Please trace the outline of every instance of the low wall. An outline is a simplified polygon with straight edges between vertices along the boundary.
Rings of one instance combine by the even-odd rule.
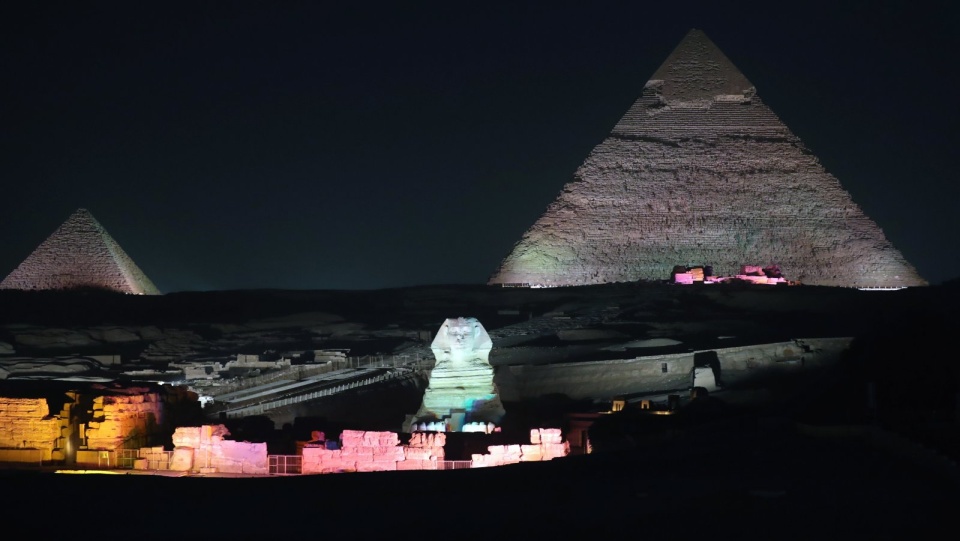
[[[199,427],[180,427],[175,430],[173,437],[174,448],[169,463],[169,469],[177,471],[197,471],[204,472],[254,474],[264,475],[270,473],[266,443],[252,443],[224,439],[230,434],[223,425],[204,425]],[[156,455],[155,448],[146,448]]]
[[[530,430],[530,444],[501,445],[489,446],[487,454],[473,454],[471,458],[471,468],[490,467],[534,461],[545,461],[570,455],[570,445],[562,439],[561,429],[551,429],[539,428]]]
[[[38,449],[0,449],[0,462],[5,463],[12,463],[35,464],[39,465],[44,460],[49,460],[49,451]]]
[[[40,458],[34,460],[32,452],[24,454],[20,451],[37,451],[43,460],[51,460],[61,438],[61,420],[56,416],[51,415],[46,398],[8,398],[0,397],[0,448],[5,448],[11,452],[5,454],[4,462],[39,462]]]
[[[763,372],[773,373],[779,370],[794,370],[829,364],[839,359],[840,354],[849,347],[852,337],[801,339],[775,343],[694,351],[676,354],[646,356],[626,359],[563,363],[544,365],[510,365],[498,367],[495,379],[501,398],[506,401],[534,399],[548,394],[562,394],[574,399],[606,399],[619,395],[663,392],[692,387],[693,371],[698,354],[715,352],[721,369],[721,381],[725,384],[736,382]]]
[[[307,445],[302,448],[302,474],[407,470],[437,470],[438,462],[444,458],[445,435],[441,433],[412,433],[409,445],[400,445],[398,433],[383,431],[362,431],[346,430],[340,435],[339,449],[329,449],[324,445]]]

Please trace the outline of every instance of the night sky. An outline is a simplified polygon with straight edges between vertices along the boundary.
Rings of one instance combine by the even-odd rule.
[[[77,208],[88,208],[162,292],[264,288],[303,289],[373,289],[414,285],[483,283],[640,94],[645,83],[690,28],[702,29],[758,89],[758,94],[821,161],[926,280],[936,284],[960,275],[957,163],[960,18],[947,2],[793,2],[788,10],[761,2],[547,2],[406,2],[387,7],[373,2],[221,2],[182,3],[26,2],[0,7],[0,168],[0,279],[9,273]]]

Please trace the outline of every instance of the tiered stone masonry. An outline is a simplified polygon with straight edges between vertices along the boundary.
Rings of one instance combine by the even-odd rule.
[[[61,422],[58,417],[50,415],[47,399],[41,398],[0,398],[0,456],[11,461],[17,461],[16,453],[3,453],[4,449],[14,450],[25,449],[39,450],[43,460],[50,460],[61,436]]]
[[[490,284],[519,284],[543,287],[668,280],[675,265],[711,265],[718,275],[735,275],[742,264],[779,265],[784,275],[804,284],[857,287],[901,287],[927,284],[819,161],[758,97],[755,88],[702,31],[692,29],[647,83],[641,95],[602,143],[595,147],[554,202],[518,242],[489,280]]]
[[[267,443],[254,443],[224,439],[230,434],[224,425],[205,425],[198,427],[178,427],[172,437],[174,447],[168,469],[176,471],[198,471],[204,473],[228,473],[258,475],[265,475],[269,473]],[[161,448],[140,450],[144,459],[137,467],[147,467],[150,456],[157,460],[162,454]]]
[[[56,290],[80,288],[98,288],[132,294],[160,294],[158,289],[95,218],[85,209],[79,209],[73,214],[0,283],[0,289],[41,290]]]
[[[158,393],[142,392],[136,394],[100,396],[94,398],[92,415],[93,421],[88,422],[80,435],[88,449],[106,449],[110,450],[138,446],[143,441],[127,442],[132,437],[139,436],[143,438],[155,432],[162,421],[163,404]]]

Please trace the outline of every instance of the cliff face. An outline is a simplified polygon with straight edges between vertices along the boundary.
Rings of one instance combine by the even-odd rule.
[[[777,264],[786,278],[812,285],[863,287],[901,287],[927,284],[819,161],[758,97],[754,87],[702,32],[692,29],[645,86],[642,94],[605,140],[593,150],[546,212],[523,236],[488,283],[560,286],[667,279],[676,265],[711,265],[716,275],[737,275],[741,266]]]
[[[38,290],[87,288],[104,289],[125,293],[155,295],[160,293],[155,286],[96,219],[85,209],[79,209],[73,214],[49,237],[0,283],[0,289]]]

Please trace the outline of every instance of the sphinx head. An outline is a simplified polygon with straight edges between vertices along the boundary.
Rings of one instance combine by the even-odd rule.
[[[446,318],[433,342],[431,348],[440,361],[440,355],[464,359],[476,357],[486,359],[492,346],[492,341],[483,327],[476,318],[468,317]]]

